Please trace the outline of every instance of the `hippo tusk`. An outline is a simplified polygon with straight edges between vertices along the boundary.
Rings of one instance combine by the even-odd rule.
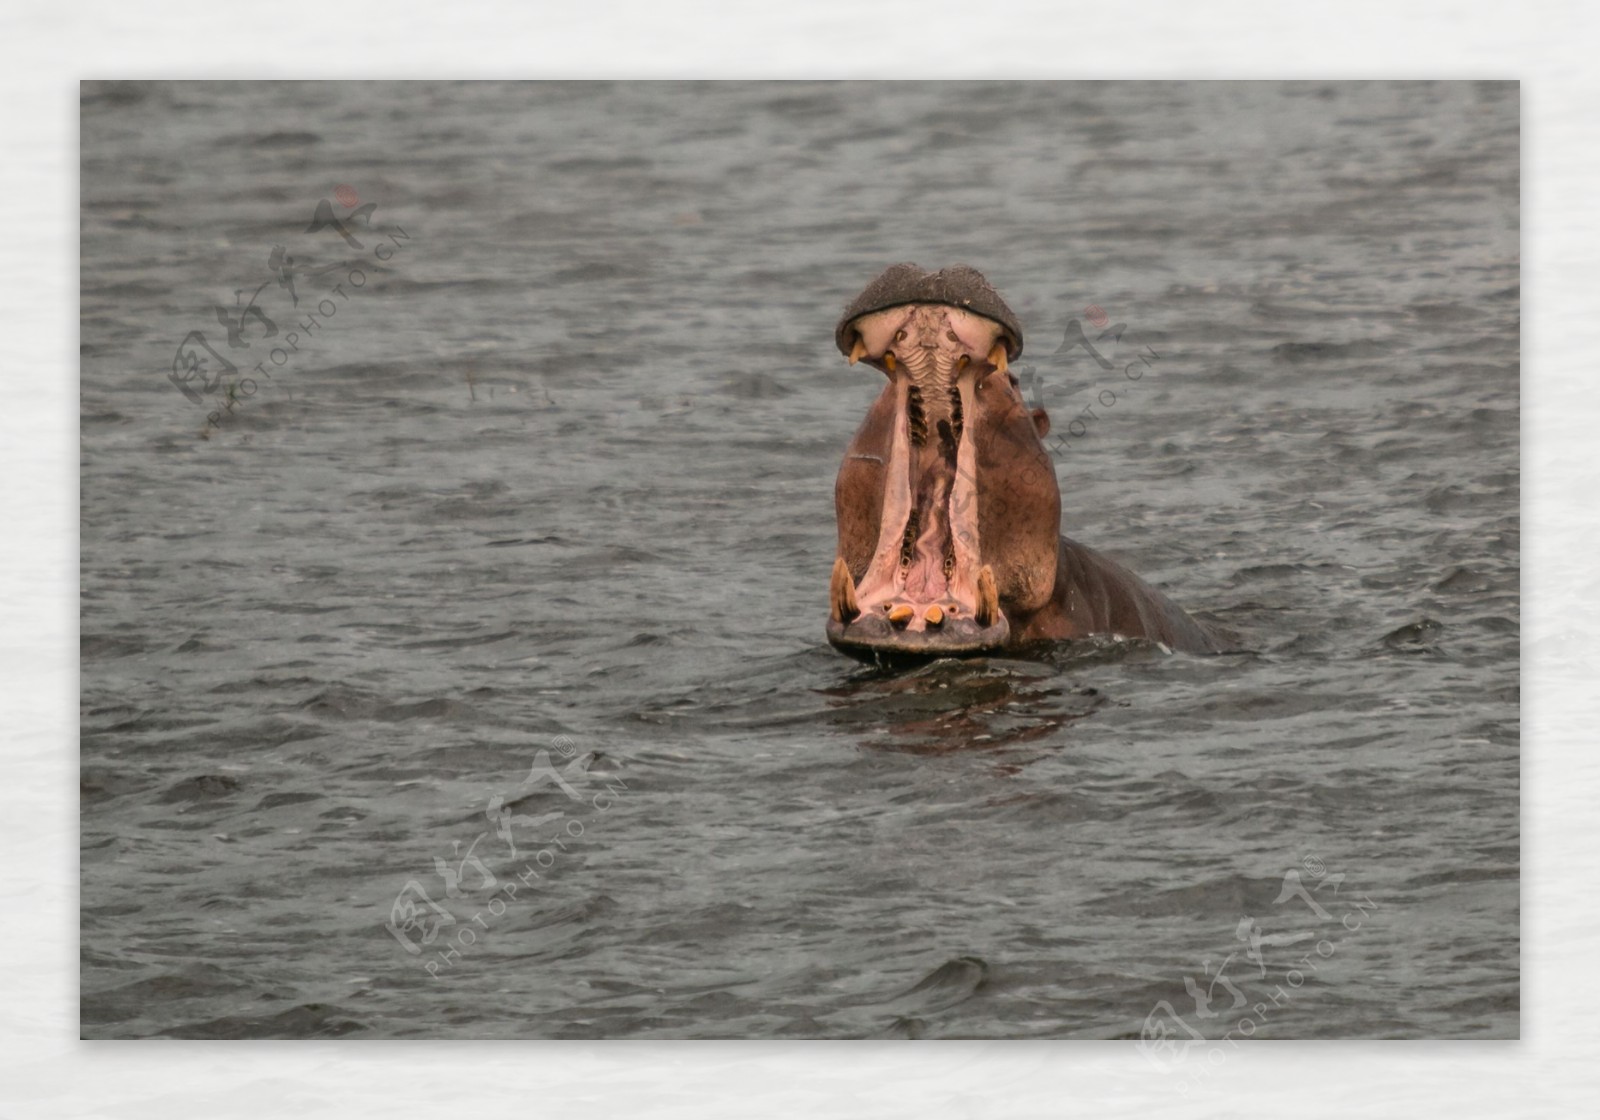
[[[1008,368],[1006,343],[1002,340],[996,342],[989,354],[987,360],[998,372],[1005,373]]]
[[[837,557],[833,569],[830,590],[830,604],[832,617],[838,622],[846,624],[854,620],[860,613],[855,591],[855,585],[845,561],[842,557]]]
[[[980,627],[988,627],[996,621],[999,613],[998,595],[992,568],[988,565],[984,565],[979,573],[977,581],[977,604],[975,612],[975,620]]]
[[[848,364],[853,365],[862,357],[867,356],[868,352],[866,345],[858,333],[856,337],[854,344],[848,356]]]

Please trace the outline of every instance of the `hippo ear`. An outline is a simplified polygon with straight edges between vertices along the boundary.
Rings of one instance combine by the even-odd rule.
[[[1044,408],[1035,408],[1031,414],[1037,434],[1041,439],[1048,435],[1051,427],[1049,416]]]

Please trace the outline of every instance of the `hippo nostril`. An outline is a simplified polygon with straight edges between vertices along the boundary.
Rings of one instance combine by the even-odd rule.
[[[903,627],[910,621],[914,614],[913,608],[905,604],[901,604],[890,611],[888,616],[891,623],[899,627]]]

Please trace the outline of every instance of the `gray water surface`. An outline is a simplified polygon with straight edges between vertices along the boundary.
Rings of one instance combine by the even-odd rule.
[[[82,110],[82,1033],[88,1037],[1138,1037],[1515,1037],[1518,1033],[1519,104],[1516,84],[317,84],[85,85]],[[985,659],[882,674],[841,657],[823,639],[835,470],[880,375],[842,362],[830,338],[840,308],[881,268],[897,260],[982,268],[1025,322],[1024,381],[1053,418],[1066,533],[1125,562],[1199,616],[1237,631],[1248,652],[1206,659],[1117,642],[1066,644],[1035,660]],[[195,405],[166,376],[191,329],[237,369]],[[1062,337],[1105,311],[1107,370]],[[262,286],[252,315],[232,347],[214,309]],[[268,264],[275,245],[292,258],[298,307]],[[321,199],[347,227],[306,232]]]

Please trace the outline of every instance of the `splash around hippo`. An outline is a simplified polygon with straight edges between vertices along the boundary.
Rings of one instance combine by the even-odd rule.
[[[1061,505],[1053,464],[1041,441],[1050,426],[1044,409],[1028,410],[1009,364],[1023,352],[1023,333],[1018,319],[980,272],[961,264],[934,273],[900,263],[880,274],[847,308],[836,329],[835,343],[852,364],[864,361],[888,378],[848,448],[835,485],[838,549],[830,584],[827,638],[837,649],[871,663],[1009,651],[1034,642],[1101,636],[1150,639],[1182,652],[1219,653],[1223,643],[1160,592],[1117,563],[1060,535]]]

